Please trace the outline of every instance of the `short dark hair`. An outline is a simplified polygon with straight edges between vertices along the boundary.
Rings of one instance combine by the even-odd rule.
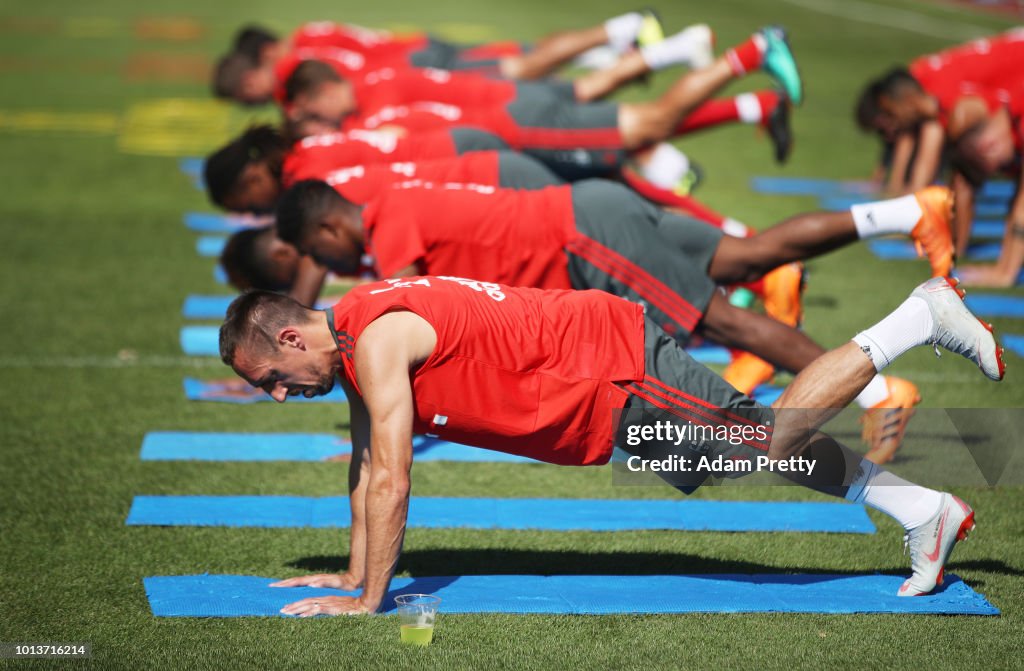
[[[923,91],[921,85],[905,67],[895,67],[889,71],[877,81],[878,88],[877,97],[886,96],[900,98],[908,92],[919,92]]]
[[[233,44],[233,51],[248,56],[258,63],[261,56],[262,49],[266,46],[280,41],[279,36],[263,26],[251,24],[239,29],[235,36]]]
[[[255,289],[280,292],[291,289],[291,282],[282,283],[275,274],[268,247],[276,235],[273,225],[240,230],[229,237],[220,256],[220,263],[226,274],[231,285],[241,291]]]
[[[212,154],[205,160],[203,177],[210,200],[219,206],[225,207],[224,200],[238,187],[241,176],[245,168],[249,163],[267,160],[272,173],[279,178],[284,156],[290,146],[288,140],[276,129],[268,125],[260,125],[248,129],[240,136]]]
[[[879,104],[880,83],[879,79],[871,82],[864,88],[855,105],[855,119],[858,126],[861,130],[867,132],[876,130],[875,122],[881,112]]]
[[[313,230],[326,212],[335,207],[356,207],[325,182],[320,180],[303,180],[296,183],[284,194],[279,202],[275,215],[277,235],[283,241],[299,248],[301,240]]]
[[[222,361],[232,367],[239,347],[251,348],[254,353],[263,354],[272,354],[276,347],[276,334],[284,327],[308,322],[313,312],[291,298],[281,294],[265,291],[249,291],[236,298],[229,306],[225,319],[219,330],[219,348]]]
[[[288,77],[284,86],[284,103],[289,104],[293,103],[298,96],[311,93],[321,86],[324,82],[340,82],[344,80],[331,65],[322,61],[310,59],[299,64]]]
[[[218,98],[244,102],[241,98],[241,86],[243,76],[248,72],[257,68],[259,64],[258,60],[243,53],[233,51],[219,59],[213,70],[211,86],[213,95]]]
[[[986,124],[986,121],[980,121],[963,132],[954,143],[950,158],[952,167],[958,172],[975,188],[979,188],[989,177],[987,171],[980,161],[980,158],[975,145]]]

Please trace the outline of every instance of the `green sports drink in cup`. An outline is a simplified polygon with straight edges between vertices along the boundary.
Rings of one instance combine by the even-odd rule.
[[[407,644],[425,646],[431,644],[436,615],[441,599],[435,596],[424,594],[406,594],[395,598],[400,619],[400,628],[401,642]]]

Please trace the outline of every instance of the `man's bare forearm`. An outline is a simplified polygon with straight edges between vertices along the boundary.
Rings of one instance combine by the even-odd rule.
[[[922,125],[917,144],[917,150],[907,188],[909,193],[923,188],[931,184],[937,174],[941,158],[942,149],[945,139],[945,134],[940,123],[933,121],[929,121]]]
[[[953,227],[953,234],[957,256],[962,257],[966,252],[969,241],[974,207],[974,189],[960,173],[954,173],[952,180],[952,188],[955,200]]]
[[[365,451],[355,447],[349,473],[349,487],[351,518],[350,535],[350,555],[348,569],[349,575],[360,583],[365,580],[366,570],[366,496],[369,485],[369,460]]]
[[[299,267],[289,295],[298,302],[308,307],[314,307],[325,283],[328,271],[326,267],[319,265],[309,257],[303,257],[299,262]]]
[[[366,573],[362,600],[370,609],[378,609],[386,594],[400,555],[406,526],[409,498],[409,481],[406,474],[373,473],[366,497]]]

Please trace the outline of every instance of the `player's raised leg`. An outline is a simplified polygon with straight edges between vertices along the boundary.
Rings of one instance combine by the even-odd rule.
[[[950,191],[944,187],[929,187],[913,195],[854,206],[847,212],[820,212],[797,215],[756,235],[746,238],[729,238],[723,241],[710,266],[709,273],[715,280],[726,284],[753,281],[769,270],[785,263],[802,260],[834,250],[860,239],[892,234],[908,235],[930,260],[933,276],[943,276],[951,270],[953,245],[950,230],[950,220],[952,216],[952,200]]]
[[[663,33],[658,19],[649,9],[639,12],[631,12],[608,19],[603,24],[577,30],[561,31],[546,36],[537,41],[532,49],[523,54],[503,57],[499,62],[499,71],[504,78],[530,80],[545,77],[590,49],[608,44],[615,52],[625,53],[635,45],[648,40],[657,41]]]
[[[862,502],[897,519],[906,529],[906,542],[910,551],[913,573],[898,592],[902,596],[925,594],[942,582],[943,568],[956,542],[963,539],[974,526],[974,511],[957,497],[914,485],[855,455],[830,438],[813,431],[860,392],[870,379],[904,353],[915,346],[928,345],[945,348],[974,362],[989,379],[1001,380],[1005,372],[1001,350],[993,336],[991,326],[982,322],[968,310],[954,281],[936,277],[916,288],[908,299],[878,324],[858,334],[851,342],[826,354],[802,371],[774,404],[778,421],[771,448],[775,457],[806,449],[814,457],[844,468],[852,477],[834,481],[846,483],[844,496],[853,501]],[[787,417],[787,407],[798,413]]]
[[[714,34],[706,24],[696,24],[664,39],[641,47],[637,50],[624,54],[613,66],[586,74],[574,80],[574,87],[577,99],[582,102],[597,100],[603,98],[625,84],[645,75],[668,67],[682,65],[696,70],[712,65]]]
[[[659,99],[651,102],[622,104],[619,111],[619,128],[626,148],[636,148],[674,136],[689,113],[732,80],[758,69],[763,70],[776,79],[790,100],[797,104],[802,103],[803,91],[801,79],[783,31],[773,26],[760,30],[745,42],[729,50],[706,68],[690,72],[679,80]]]

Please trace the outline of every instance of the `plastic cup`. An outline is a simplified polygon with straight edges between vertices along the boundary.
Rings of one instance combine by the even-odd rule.
[[[400,637],[402,643],[413,645],[426,646],[430,644],[432,640],[435,620],[441,599],[435,596],[426,594],[406,594],[395,598],[400,619]]]

